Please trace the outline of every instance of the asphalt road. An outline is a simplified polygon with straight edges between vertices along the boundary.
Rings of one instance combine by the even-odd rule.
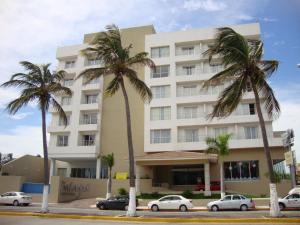
[[[189,218],[197,217],[201,218],[214,218],[212,217],[219,218],[263,218],[268,217],[269,211],[249,211],[245,212],[237,211],[221,211],[217,212],[201,211],[178,212],[176,211],[162,211],[158,212],[144,211],[138,211],[136,215],[143,217],[161,217],[168,218],[172,217]],[[83,215],[95,215],[116,216],[120,216],[125,215],[125,211],[101,210],[94,208],[87,209],[81,208],[66,208],[58,207],[54,205],[50,205],[49,209],[51,213],[76,214]],[[12,211],[35,212],[40,212],[40,206],[34,206],[36,205],[25,207],[21,207],[23,206],[18,207],[1,205],[0,207],[0,211]],[[300,210],[296,211],[283,211],[282,213],[284,217],[293,218],[300,218]]]

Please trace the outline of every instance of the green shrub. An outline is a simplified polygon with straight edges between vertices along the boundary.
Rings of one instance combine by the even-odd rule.
[[[118,191],[119,195],[128,195],[128,192],[123,188],[119,188]]]
[[[184,191],[183,191],[181,195],[186,198],[193,198],[194,194],[191,190],[186,190]]]

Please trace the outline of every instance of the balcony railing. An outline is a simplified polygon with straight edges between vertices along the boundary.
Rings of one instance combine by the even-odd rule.
[[[85,124],[97,124],[97,118],[91,117],[87,118],[81,118],[80,120],[80,124],[84,125]]]
[[[195,134],[195,135],[180,134],[179,136],[178,134],[178,142],[196,142],[205,141],[205,139],[207,136]]]
[[[80,146],[94,146],[95,144],[95,140],[81,140],[79,143]]]

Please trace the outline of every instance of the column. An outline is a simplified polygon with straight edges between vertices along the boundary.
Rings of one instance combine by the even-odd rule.
[[[51,160],[50,165],[49,183],[51,184],[51,177],[54,176],[55,176],[56,166],[56,160],[53,158],[49,159]]]
[[[136,195],[139,195],[140,193],[140,166],[136,165],[135,170],[135,174],[136,178],[135,181],[136,191]]]
[[[96,179],[100,179],[101,171],[101,158],[97,158],[96,167]]]
[[[210,166],[209,162],[204,164],[204,168],[205,184],[205,188],[204,195],[207,196],[211,196],[210,185]]]

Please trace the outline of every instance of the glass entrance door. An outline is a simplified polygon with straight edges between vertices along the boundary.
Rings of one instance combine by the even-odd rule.
[[[199,165],[195,166],[188,166],[176,167],[172,168],[173,185],[195,185],[199,184],[204,183],[204,166],[202,165]]]

